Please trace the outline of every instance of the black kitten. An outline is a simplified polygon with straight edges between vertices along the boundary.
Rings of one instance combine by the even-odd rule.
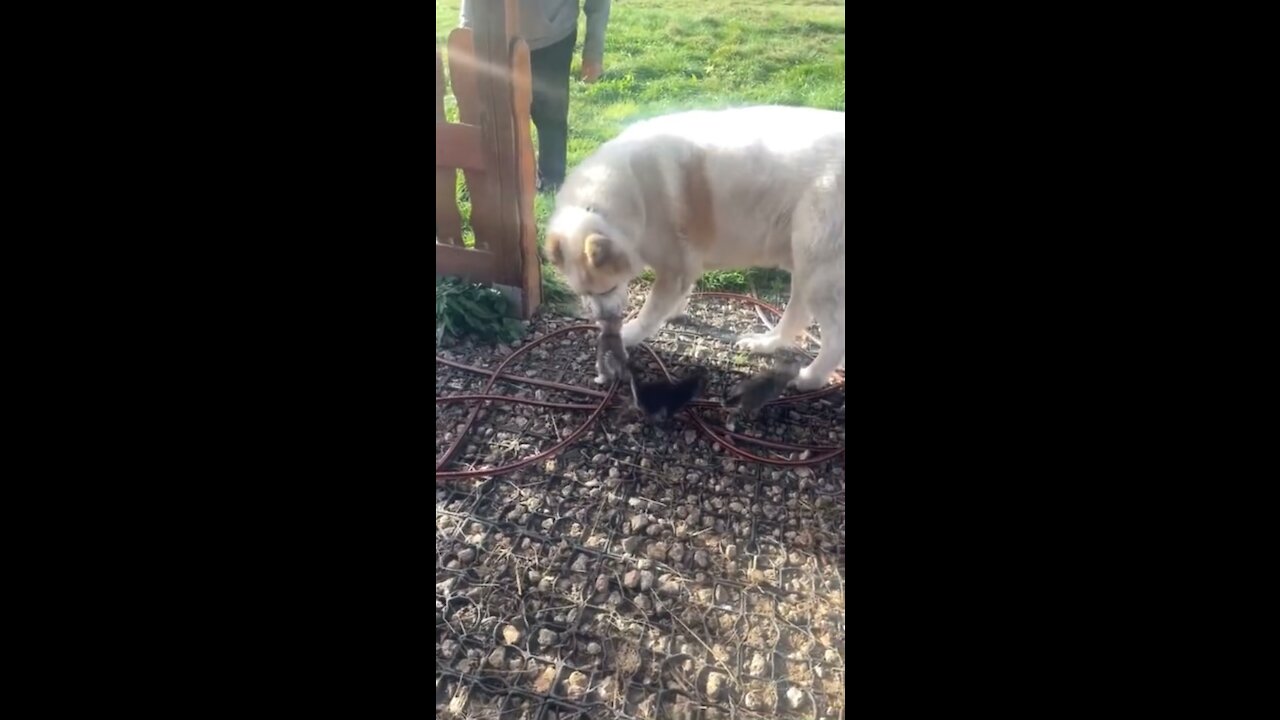
[[[705,368],[695,367],[686,378],[673,383],[662,381],[650,383],[639,383],[636,378],[637,373],[633,367],[630,376],[631,388],[636,407],[640,409],[651,419],[660,421],[673,415],[695,398],[702,390],[704,384]]]

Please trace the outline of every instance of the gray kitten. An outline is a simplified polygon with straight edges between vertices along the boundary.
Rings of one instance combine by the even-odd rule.
[[[623,344],[620,334],[623,319],[619,318],[597,321],[600,328],[600,335],[598,342],[596,368],[598,374],[594,381],[598,384],[605,384],[614,380],[627,378],[630,373],[627,365],[628,355]]]
[[[797,376],[801,367],[798,362],[785,362],[772,369],[760,373],[740,383],[731,390],[724,400],[725,406],[738,406],[743,413],[749,415],[755,413],[766,403],[780,396]]]

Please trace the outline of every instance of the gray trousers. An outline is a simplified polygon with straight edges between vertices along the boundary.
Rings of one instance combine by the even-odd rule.
[[[570,68],[577,35],[576,26],[574,31],[563,40],[549,46],[530,52],[532,95],[530,114],[538,133],[538,174],[539,188],[557,187],[563,183],[566,172],[567,132]]]

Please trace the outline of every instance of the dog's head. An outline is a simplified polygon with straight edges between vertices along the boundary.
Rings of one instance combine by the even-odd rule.
[[[629,282],[643,270],[643,265],[626,238],[595,211],[574,207],[565,207],[556,211],[548,225],[545,248],[547,259],[561,272],[570,288],[578,295],[595,319],[619,318],[625,309]]]

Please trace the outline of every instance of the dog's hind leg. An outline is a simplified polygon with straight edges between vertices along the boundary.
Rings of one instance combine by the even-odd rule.
[[[802,283],[793,283],[793,301],[798,296],[806,301],[819,325],[821,336],[821,349],[814,361],[800,372],[794,386],[803,391],[816,389],[825,385],[832,373],[845,358],[845,252],[843,178],[843,162],[839,168],[829,175],[819,179],[801,203],[793,230],[792,246],[795,263],[793,278],[802,278]]]
[[[794,386],[801,391],[813,390],[824,386],[837,367],[843,362],[845,354],[844,306],[829,302],[819,303],[816,315],[821,333],[821,350],[812,363],[802,369],[794,382]]]
[[[754,353],[771,354],[783,348],[792,346],[797,336],[804,332],[812,317],[808,310],[808,304],[804,293],[793,276],[791,299],[785,308],[782,316],[773,329],[765,333],[746,335],[736,342],[737,346]]]

